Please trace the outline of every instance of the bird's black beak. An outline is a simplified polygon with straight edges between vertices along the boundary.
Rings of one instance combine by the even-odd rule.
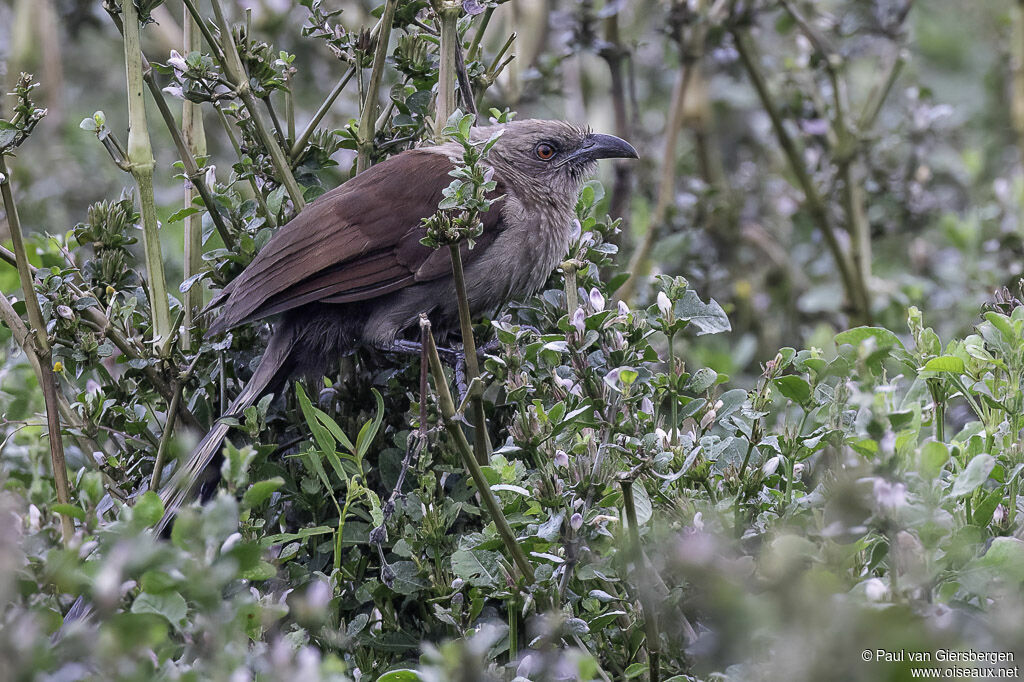
[[[611,135],[592,133],[586,136],[581,145],[566,158],[564,162],[571,162],[580,165],[592,162],[600,159],[615,158],[638,158],[638,154],[634,147],[624,140]]]

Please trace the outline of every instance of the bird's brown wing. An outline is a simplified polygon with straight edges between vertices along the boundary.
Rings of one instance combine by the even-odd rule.
[[[242,323],[278,313],[315,301],[338,303],[370,299],[451,272],[447,248],[436,251],[418,243],[424,233],[420,220],[433,214],[452,178],[448,174],[453,165],[445,155],[431,150],[410,150],[384,161],[320,197],[275,234],[250,264],[210,305],[221,307],[209,330],[214,335]],[[484,235],[472,251],[462,251],[469,260],[492,240],[501,227],[500,206],[495,204],[483,217]]]

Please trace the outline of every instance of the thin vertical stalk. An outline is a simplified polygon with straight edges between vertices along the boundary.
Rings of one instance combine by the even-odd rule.
[[[479,382],[475,381],[480,377],[479,365],[469,305],[464,273],[459,244],[453,244],[449,246],[458,305],[463,348],[466,366],[467,382],[469,386],[474,432],[474,451],[479,465],[485,465],[489,462],[490,444],[486,428],[486,417]]]
[[[455,407],[432,333],[429,322],[424,314],[421,318],[421,329],[425,329],[425,349],[438,397],[438,407],[446,429],[454,441],[457,449],[478,490],[485,507],[494,523],[498,534],[516,566],[529,584],[535,583],[535,575],[532,567],[518,543],[491,488],[466,439],[456,415]]]
[[[34,354],[38,358],[37,377],[43,393],[49,439],[50,458],[57,500],[62,504],[70,504],[70,490],[60,426],[58,398],[50,348],[46,332],[46,328],[34,286],[34,280],[28,259],[17,209],[11,188],[10,177],[3,154],[0,152],[0,189],[13,244],[19,277],[23,291],[30,324],[34,333]],[[62,537],[66,544],[75,531],[71,517],[61,514]],[[9,314],[14,315],[12,307]]]
[[[378,99],[394,17],[397,7],[397,0],[386,0],[381,20],[381,27],[377,38],[371,72],[361,110],[358,135],[357,175],[370,167],[375,133],[375,122],[377,117]]]
[[[183,103],[182,118],[182,134],[189,153],[194,158],[207,156],[207,146],[201,108],[199,104],[185,99]],[[186,281],[200,271],[203,265],[202,258],[202,224],[200,215],[190,215],[185,218],[184,227],[184,275]],[[191,331],[202,304],[202,289],[195,285],[184,296],[184,328]],[[201,35],[192,17],[185,11],[183,18],[183,46],[186,55],[201,48]],[[185,183],[183,202],[186,209],[191,206],[195,192],[193,183]],[[188,350],[192,347],[192,334],[187,330],[181,339],[183,349]],[[153,490],[158,489],[159,475],[155,469]],[[211,217],[216,210],[216,206],[209,206]],[[169,415],[168,424],[173,423]]]
[[[640,579],[637,591],[644,614],[644,622],[648,660],[649,678],[650,682],[658,682],[660,675],[659,667],[660,651],[660,634],[653,600],[649,597],[652,581],[647,578],[649,569],[640,543],[639,528],[632,489],[633,481],[629,479],[623,479],[619,481],[623,492],[623,501],[627,518],[630,548],[635,568]]]
[[[249,115],[258,136],[270,155],[273,164],[297,212],[305,208],[305,201],[300,187],[295,179],[288,159],[277,139],[268,129],[261,116],[256,98],[253,94],[233,38],[230,25],[227,21],[219,0],[212,0],[212,6],[221,35],[221,51],[225,73],[231,82]]]
[[[127,159],[138,189],[143,228],[143,245],[148,277],[147,281],[153,324],[153,340],[162,356],[166,354],[171,336],[169,306],[163,259],[161,251],[153,185],[155,163],[147,124],[143,91],[143,71],[139,21],[136,7],[132,0],[121,0],[124,32],[124,49],[128,98],[129,132],[127,151]]]
[[[290,156],[292,163],[296,163],[305,149],[306,144],[318,125],[333,105],[337,98],[347,85],[356,71],[355,67],[350,67],[321,104],[307,125],[291,147]]]
[[[676,149],[684,119],[686,97],[697,63],[684,63],[678,73],[673,92],[662,151],[661,171],[655,207],[648,222],[648,227],[640,244],[631,257],[628,267],[629,277],[616,294],[616,298],[629,302],[635,294],[639,279],[646,276],[649,267],[650,255],[662,224],[673,201],[676,176]]]

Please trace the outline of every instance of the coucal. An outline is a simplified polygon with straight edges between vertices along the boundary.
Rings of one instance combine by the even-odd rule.
[[[364,345],[392,351],[401,347],[404,332],[418,326],[419,313],[427,313],[440,337],[459,328],[449,249],[432,249],[420,243],[424,235],[423,219],[435,214],[455,163],[462,159],[462,147],[453,143],[405,151],[374,166],[317,199],[273,236],[246,269],[209,304],[217,313],[206,335],[218,335],[244,323],[280,315],[261,361],[247,385],[229,406],[227,414],[238,414],[292,375],[321,373],[340,356]],[[635,149],[623,140],[559,121],[527,120],[501,124],[503,133],[487,157],[498,185],[492,196],[501,197],[482,217],[483,231],[472,249],[461,247],[471,314],[491,313],[511,299],[536,293],[567,253],[572,232],[575,204],[583,179],[592,172],[598,158],[637,158]],[[161,492],[166,511],[161,530],[196,486],[230,428],[218,422],[180,466]],[[496,126],[474,128],[473,138],[488,139]]]

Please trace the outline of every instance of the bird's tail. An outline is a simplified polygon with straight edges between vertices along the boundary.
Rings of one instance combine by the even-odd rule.
[[[159,492],[164,505],[164,516],[155,528],[155,534],[160,535],[171,521],[181,506],[188,501],[231,428],[219,420],[194,449],[187,459],[183,460],[171,478]],[[257,369],[242,391],[229,406],[224,416],[240,414],[247,408],[256,403],[269,387],[279,384],[291,373],[292,353],[295,343],[295,333],[281,325],[273,334]]]

